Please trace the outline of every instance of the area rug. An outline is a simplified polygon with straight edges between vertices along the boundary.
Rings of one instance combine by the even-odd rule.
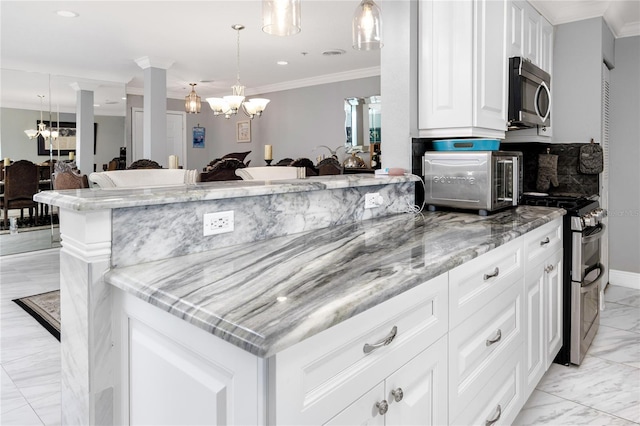
[[[34,318],[52,334],[60,342],[60,294],[59,290],[58,290],[12,300],[21,307]]]

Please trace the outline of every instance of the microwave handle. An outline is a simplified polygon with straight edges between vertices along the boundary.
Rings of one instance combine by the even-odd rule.
[[[550,113],[550,107],[548,108],[546,113],[543,118],[540,112],[539,105],[539,101],[538,103],[540,91],[544,89],[546,91],[548,99],[551,99],[550,91],[547,85],[544,81],[541,81],[536,91],[534,98],[534,103],[535,111],[538,116],[542,122],[546,121]]]

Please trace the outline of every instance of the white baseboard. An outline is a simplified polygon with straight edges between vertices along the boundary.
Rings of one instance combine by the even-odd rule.
[[[636,273],[624,271],[616,270],[609,270],[609,284],[631,288],[635,289],[640,290],[640,273]]]

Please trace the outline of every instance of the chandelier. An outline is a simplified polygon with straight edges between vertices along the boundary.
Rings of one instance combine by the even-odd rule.
[[[35,139],[41,136],[46,139],[50,138],[57,139],[58,137],[58,131],[52,131],[47,128],[43,120],[43,110],[42,112],[44,95],[37,95],[40,99],[41,106],[40,111],[40,118],[37,130],[33,129],[29,129],[24,131],[24,132],[28,137],[31,140]]]
[[[191,92],[185,98],[185,111],[188,113],[196,113],[194,114],[200,113],[201,109],[201,97],[196,94],[195,89],[196,83],[189,83],[192,88]]]
[[[381,18],[380,10],[373,0],[362,0],[355,13],[352,22],[352,34],[353,48],[357,50],[379,50],[383,45],[381,39]]]
[[[270,100],[262,98],[254,98],[249,100],[245,100],[244,92],[245,86],[241,85],[240,80],[240,31],[244,29],[244,25],[238,24],[234,24],[231,28],[237,31],[237,79],[236,83],[232,88],[232,95],[221,97],[223,98],[205,98],[216,116],[223,115],[227,119],[236,114],[241,108],[248,117],[252,119],[256,116],[260,117]]]

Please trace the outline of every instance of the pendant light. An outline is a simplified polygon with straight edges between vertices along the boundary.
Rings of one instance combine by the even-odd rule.
[[[43,120],[43,103],[44,95],[37,95],[40,99],[41,106],[40,111],[40,120],[38,124],[38,130],[33,129],[29,129],[24,131],[24,132],[30,140],[36,139],[41,135],[44,139],[48,139],[50,137],[57,140],[58,135],[58,131],[50,131],[46,126]]]
[[[245,114],[252,119],[256,116],[260,117],[270,100],[262,98],[255,98],[245,101],[244,91],[245,86],[240,83],[240,31],[244,29],[244,25],[236,24],[231,26],[237,33],[237,79],[236,83],[232,88],[232,95],[225,96],[222,98],[205,98],[216,116],[223,115],[227,120],[233,115],[237,114],[238,110],[242,108]]]
[[[263,24],[262,31],[268,34],[279,36],[288,36],[296,34],[301,31],[300,19],[300,0],[262,0]]]
[[[357,50],[379,50],[383,45],[381,39],[381,18],[380,10],[373,0],[362,0],[355,13],[352,22],[352,34],[353,48]]]
[[[191,92],[185,98],[185,110],[187,113],[191,113],[195,114],[200,113],[201,109],[201,97],[196,94],[195,89],[196,83],[189,83],[192,88]]]

